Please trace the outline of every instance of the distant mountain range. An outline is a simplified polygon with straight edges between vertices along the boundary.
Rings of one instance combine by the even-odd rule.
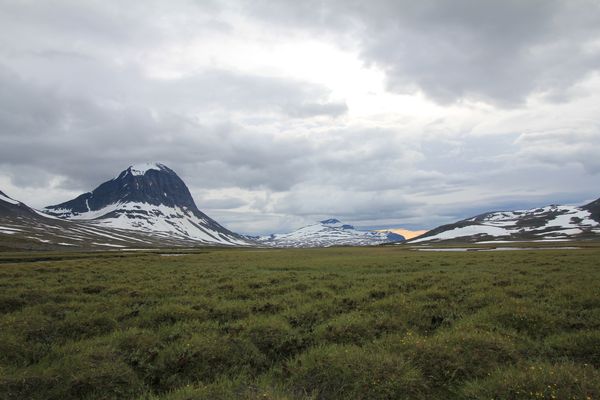
[[[409,241],[411,243],[460,241],[460,242],[511,241],[556,241],[572,239],[587,239],[600,237],[600,198],[588,204],[579,207],[554,205],[526,210],[489,212],[456,222],[435,228],[420,236]]]
[[[279,234],[273,234],[266,236],[257,237],[256,240],[261,243],[269,246],[278,247],[319,247],[342,246],[363,246],[397,242],[401,242],[406,239],[402,236],[389,231],[363,231],[355,229],[352,225],[344,224],[338,220],[332,218],[301,228],[289,233]]]
[[[40,249],[57,247],[101,248],[158,247],[210,245],[229,246],[316,247],[343,245],[361,246],[403,241],[403,236],[390,232],[360,231],[335,219],[325,220],[318,224],[305,227],[288,234],[278,234],[265,237],[253,237],[237,234],[225,228],[198,209],[186,185],[173,170],[161,163],[132,165],[112,179],[101,184],[96,188],[73,199],[59,204],[48,206],[39,211],[9,197],[3,193],[0,197],[0,247]]]
[[[405,237],[397,232],[404,232],[411,243],[448,242],[525,241],[536,240],[543,241],[600,238],[600,199],[581,207],[553,205],[529,210],[490,212],[436,228],[412,239],[413,231],[363,231],[332,218],[287,233],[256,237],[240,235],[225,228],[198,209],[187,187],[174,171],[162,164],[131,165],[112,179],[103,183],[93,190],[68,201],[36,210],[0,191],[0,249],[20,249],[91,248],[97,249],[141,247],[207,246],[317,247],[340,246],[361,246],[405,242]]]

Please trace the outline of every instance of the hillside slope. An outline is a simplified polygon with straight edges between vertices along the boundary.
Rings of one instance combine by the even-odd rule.
[[[411,243],[450,241],[463,241],[470,242],[493,241],[544,240],[548,241],[573,239],[600,238],[600,199],[580,207],[554,205],[526,210],[489,212],[450,224],[444,225],[431,230],[423,235],[409,241]]]

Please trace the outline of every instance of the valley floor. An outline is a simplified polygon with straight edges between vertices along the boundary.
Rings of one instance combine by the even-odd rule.
[[[220,249],[86,253],[0,253],[0,399],[135,399],[139,400],[228,399],[600,399],[600,244],[592,242],[564,244],[581,248],[486,252],[479,251],[421,252],[407,246],[313,249]]]

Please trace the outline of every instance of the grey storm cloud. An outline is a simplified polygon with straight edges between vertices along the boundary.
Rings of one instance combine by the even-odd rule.
[[[248,11],[266,19],[340,35],[349,32],[357,36],[363,61],[381,66],[386,72],[388,85],[391,90],[402,93],[420,90],[438,102],[445,103],[467,100],[483,101],[503,106],[514,106],[525,101],[528,95],[539,92],[559,99],[569,87],[600,67],[600,53],[597,47],[597,38],[600,33],[600,3],[592,0],[510,0],[506,1],[476,0],[439,1],[381,0],[368,1],[334,1],[274,2],[267,1],[249,2]]]
[[[425,1],[392,0],[266,1],[155,1],[133,2],[55,0],[42,2],[0,1],[0,182],[18,191],[41,194],[29,200],[39,207],[91,189],[134,162],[159,161],[171,166],[187,182],[200,207],[233,229],[251,233],[287,230],[310,220],[334,216],[362,226],[398,225],[430,228],[486,209],[535,205],[548,199],[572,202],[583,196],[598,197],[600,136],[597,113],[600,60],[600,3],[591,0]],[[403,105],[375,116],[365,116],[356,101],[318,79],[300,78],[253,59],[257,57],[283,57],[277,49],[293,55],[301,40],[325,42],[356,57],[363,67],[381,71],[386,95],[415,94],[432,102],[426,118],[404,113]],[[326,60],[310,58],[296,60],[327,70]],[[233,58],[234,64],[221,62],[219,51]],[[239,49],[248,51],[244,58],[236,58]],[[274,50],[254,55],[256,48]],[[344,84],[353,86],[352,76]],[[340,76],[347,72],[340,64]]]
[[[346,106],[322,101],[323,90],[315,85],[275,78],[247,76],[221,71],[209,71],[195,77],[173,82],[170,86],[163,82],[148,81],[134,75],[112,93],[116,98],[96,97],[71,87],[66,91],[52,86],[44,86],[4,69],[0,71],[0,80],[3,90],[0,94],[1,118],[0,156],[3,163],[25,166],[34,165],[69,177],[68,185],[92,185],[102,178],[115,173],[115,166],[126,167],[130,162],[152,160],[192,163],[204,172],[197,183],[214,186],[233,185],[252,187],[264,186],[281,190],[295,183],[294,175],[303,172],[293,161],[314,149],[311,143],[305,140],[249,132],[246,128],[228,122],[230,113],[251,113],[284,114],[291,118],[328,115],[334,117],[344,112]],[[219,123],[205,125],[191,115],[197,111],[215,110],[223,112]],[[127,92],[125,99],[118,96],[121,91]],[[142,100],[133,101],[137,94]]]

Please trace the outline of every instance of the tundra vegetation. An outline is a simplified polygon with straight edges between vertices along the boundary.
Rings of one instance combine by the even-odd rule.
[[[226,399],[600,399],[600,248],[592,244],[577,250],[535,250],[492,252],[416,252],[405,246],[281,250],[207,249],[169,257],[151,252],[0,254],[0,399],[64,400],[75,399],[125,399],[148,400]]]

